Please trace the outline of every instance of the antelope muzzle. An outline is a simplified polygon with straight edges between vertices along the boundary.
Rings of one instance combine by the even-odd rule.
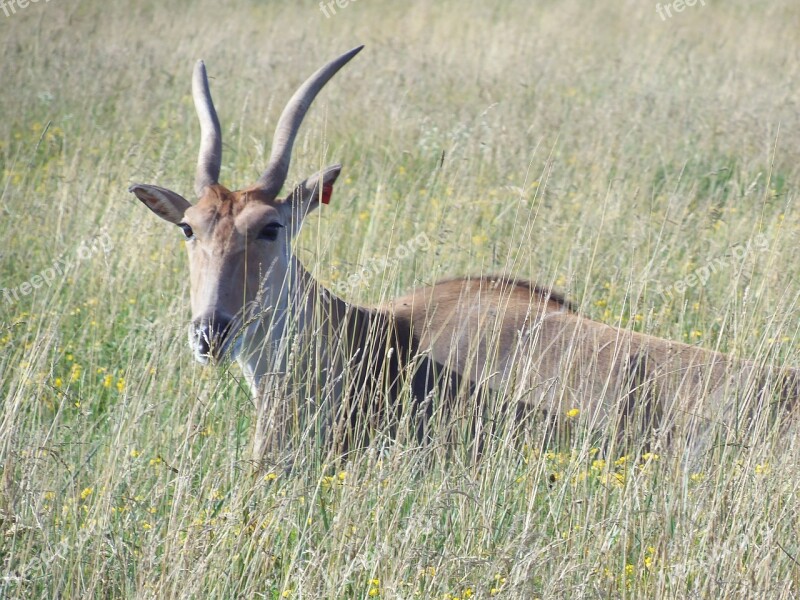
[[[231,319],[223,315],[215,314],[208,317],[203,317],[193,320],[189,328],[189,341],[196,360],[204,364],[211,362],[219,362],[225,355],[230,344]]]

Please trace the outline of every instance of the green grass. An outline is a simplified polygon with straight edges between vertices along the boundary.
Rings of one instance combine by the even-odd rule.
[[[345,166],[332,203],[309,219],[295,251],[320,280],[332,286],[423,232],[432,246],[351,288],[347,299],[368,304],[447,275],[505,271],[560,288],[592,318],[765,361],[799,365],[800,197],[800,63],[796,60],[800,10],[794,0],[763,3],[706,1],[662,22],[653,4],[447,0],[433,4],[359,0],[326,19],[315,2],[155,3],[120,4],[53,0],[0,16],[0,176],[0,288],[19,291],[0,300],[0,598],[571,598],[796,597],[800,580],[797,428],[778,434],[759,427],[688,461],[680,444],[658,455],[604,456],[580,427],[569,444],[539,452],[535,434],[528,445],[495,443],[476,464],[464,448],[398,446],[382,458],[370,453],[335,468],[315,443],[295,450],[295,470],[255,475],[247,452],[255,414],[238,370],[196,366],[187,348],[188,272],[180,232],[153,217],[126,189],[131,182],[156,183],[190,195],[199,134],[189,92],[192,63],[204,57],[223,128],[222,182],[236,188],[253,182],[265,163],[275,119],[296,85],[321,63],[362,42],[368,46],[321,94],[298,137],[290,177],[295,182],[325,162]],[[714,261],[721,265],[707,281],[666,297],[659,292]],[[19,289],[60,259],[68,263],[64,275],[23,295]],[[766,243],[740,257],[732,251],[758,237]]]

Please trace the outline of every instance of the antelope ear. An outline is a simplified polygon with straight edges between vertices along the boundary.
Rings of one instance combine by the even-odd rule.
[[[318,207],[320,203],[329,204],[333,191],[333,186],[341,171],[341,165],[332,165],[316,173],[295,187],[292,193],[285,198],[284,202],[291,207],[302,217]]]
[[[170,190],[153,185],[137,184],[130,186],[128,191],[132,193],[150,209],[154,213],[161,218],[171,223],[176,224],[180,223],[186,210],[191,207],[191,203],[180,195]]]

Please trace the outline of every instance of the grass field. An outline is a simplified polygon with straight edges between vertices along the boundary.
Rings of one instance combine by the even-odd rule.
[[[587,435],[552,449],[496,444],[477,464],[458,453],[401,446],[378,458],[372,452],[334,468],[314,445],[296,450],[295,470],[255,474],[247,452],[255,412],[237,367],[214,369],[194,364],[185,339],[189,316],[187,263],[180,231],[153,217],[126,189],[133,182],[156,183],[190,196],[199,134],[189,91],[193,61],[205,58],[223,130],[222,182],[233,188],[253,183],[265,164],[275,120],[296,86],[319,65],[362,42],[367,48],[326,87],[306,119],[295,147],[290,183],[333,161],[345,165],[332,203],[308,219],[295,251],[318,278],[354,302],[371,303],[440,277],[483,272],[509,272],[562,290],[594,319],[775,364],[800,365],[800,35],[800,5],[795,1],[704,0],[660,16],[655,2],[573,0],[530,2],[352,0],[321,9],[318,2],[118,2],[42,0],[0,15],[0,289],[0,598],[796,598],[800,593],[800,462],[795,431],[728,432],[723,444],[687,463],[680,442],[657,453],[605,457]],[[396,249],[423,234],[430,243],[401,259]]]

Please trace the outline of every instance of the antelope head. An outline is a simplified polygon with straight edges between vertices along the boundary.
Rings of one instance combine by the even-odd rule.
[[[291,252],[291,243],[305,215],[322,203],[328,202],[341,167],[337,165],[326,168],[303,181],[289,195],[278,197],[288,175],[293,144],[302,121],[313,99],[332,76],[361,50],[362,46],[349,51],[318,70],[296,91],[281,114],[274,134],[268,166],[255,185],[234,192],[219,184],[222,145],[219,121],[211,97],[204,63],[200,60],[194,68],[192,93],[201,129],[201,139],[194,188],[198,200],[194,205],[176,192],[153,185],[134,184],[129,190],[159,217],[178,226],[186,237],[189,260],[192,319],[189,329],[189,341],[196,359],[201,362],[216,361],[226,355],[234,359],[240,353],[249,327],[279,328],[288,304],[287,281],[296,261]]]

